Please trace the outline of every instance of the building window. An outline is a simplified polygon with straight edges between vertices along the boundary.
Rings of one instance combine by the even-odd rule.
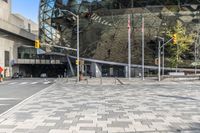
[[[10,59],[9,55],[9,51],[5,51],[5,67],[9,67],[9,59],[10,61],[9,57]]]
[[[31,25],[32,24],[28,23],[28,32],[31,32]]]

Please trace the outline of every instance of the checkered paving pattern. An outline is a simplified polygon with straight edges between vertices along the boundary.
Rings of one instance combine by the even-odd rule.
[[[136,133],[182,133],[200,133],[200,85],[196,84],[149,84],[144,85],[140,84],[130,85],[112,85],[98,86],[74,84],[68,84],[65,82],[60,81],[44,90],[43,90],[14,108],[0,117],[0,133],[6,132],[7,133]]]

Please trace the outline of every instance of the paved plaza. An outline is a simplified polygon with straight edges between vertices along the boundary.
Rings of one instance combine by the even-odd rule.
[[[136,133],[185,133],[200,133],[200,83],[196,82],[195,83],[191,82],[184,83],[184,82],[162,83],[155,82],[155,83],[148,82],[143,84],[139,83],[128,85],[92,85],[68,83],[64,80],[58,80],[56,83],[27,99],[10,110],[0,116],[0,133],[78,133]]]

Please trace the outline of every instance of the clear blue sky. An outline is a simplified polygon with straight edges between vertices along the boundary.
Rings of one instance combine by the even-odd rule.
[[[39,4],[40,0],[12,0],[12,13],[18,13],[24,16],[25,17],[30,19],[33,20],[33,21],[38,23],[38,18],[39,8]]]

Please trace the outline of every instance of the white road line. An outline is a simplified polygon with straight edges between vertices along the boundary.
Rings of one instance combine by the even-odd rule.
[[[33,85],[39,83],[37,82],[32,82],[31,84]]]
[[[0,106],[7,106],[11,104],[9,104],[0,104]]]
[[[13,85],[18,83],[16,82],[11,82],[13,83],[9,83],[9,85]]]
[[[44,82],[43,84],[50,84],[52,82],[46,81],[48,82]]]
[[[28,83],[29,82],[24,82],[20,83],[20,85],[24,85]]]
[[[0,102],[2,100],[21,100],[18,98],[0,98]]]

